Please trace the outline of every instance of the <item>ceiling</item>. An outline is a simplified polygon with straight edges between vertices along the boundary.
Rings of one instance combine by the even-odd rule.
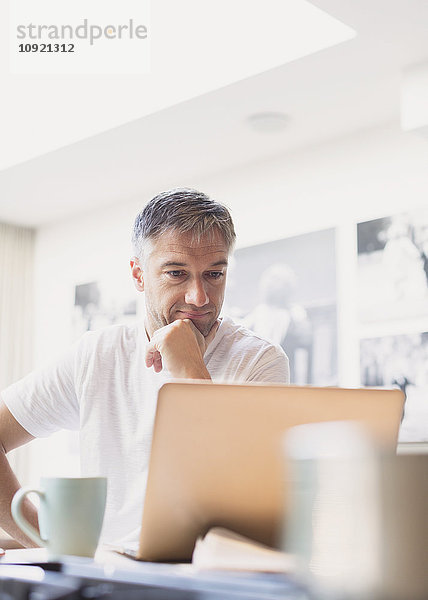
[[[190,93],[178,95],[174,104],[98,133],[43,154],[0,171],[0,221],[35,227],[109,204],[143,196],[175,185],[191,185],[196,178],[328,140],[383,123],[398,123],[400,116],[400,79],[403,68],[428,60],[428,2],[424,0],[313,0],[313,4],[356,31],[355,37],[311,54],[284,64],[287,59],[274,51],[262,61],[253,62],[238,71],[228,73],[226,82],[217,76],[192,89]],[[252,131],[246,122],[248,115],[268,111],[284,112],[290,119],[283,130],[269,134]],[[122,92],[111,99],[111,113],[118,114],[127,104],[129,91],[124,83]],[[96,108],[88,94],[87,103],[96,119],[97,112],[107,114],[108,101]],[[62,116],[72,122],[72,114]],[[3,135],[0,144],[4,147],[5,139]],[[31,101],[31,89],[26,96]]]

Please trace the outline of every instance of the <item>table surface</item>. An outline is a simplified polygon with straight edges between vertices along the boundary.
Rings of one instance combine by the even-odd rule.
[[[200,593],[200,598],[208,597],[223,598],[227,596],[245,598],[258,598],[262,600],[304,600],[309,597],[288,577],[282,574],[273,574],[249,572],[204,570],[198,569],[191,564],[179,564],[155,563],[136,561],[101,547],[97,551],[94,559],[70,556],[60,557],[62,575],[75,577],[111,581],[122,584],[134,584],[152,586]],[[22,550],[7,550],[4,556],[0,558],[0,567],[13,564],[24,565],[38,564],[43,565],[48,559],[46,549],[24,549]],[[2,575],[2,569],[0,568],[0,579]]]

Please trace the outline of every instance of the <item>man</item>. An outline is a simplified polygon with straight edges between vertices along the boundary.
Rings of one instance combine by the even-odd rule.
[[[127,543],[138,539],[158,389],[170,378],[209,379],[216,381],[257,381],[287,383],[289,379],[288,360],[281,348],[270,343],[219,315],[223,303],[228,259],[235,240],[234,228],[228,209],[199,192],[187,188],[162,193],[151,200],[136,218],[133,236],[134,256],[130,262],[133,279],[137,290],[145,293],[145,323],[132,327],[119,325],[87,333],[55,364],[25,378],[4,391],[0,408],[0,476],[0,525],[28,547],[33,544],[15,525],[10,515],[10,501],[19,484],[8,464],[5,453],[36,437],[43,437],[62,428],[80,429],[82,476],[108,476],[108,494],[103,536],[104,541]],[[27,518],[37,527],[36,510],[28,500],[25,510]]]

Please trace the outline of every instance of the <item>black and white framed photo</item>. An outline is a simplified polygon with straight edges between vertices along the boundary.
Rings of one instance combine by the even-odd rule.
[[[123,288],[119,282],[112,284],[108,282],[95,281],[75,285],[75,291],[73,325],[73,337],[76,339],[86,331],[99,329],[103,327],[119,323],[124,324],[131,324],[135,322],[137,318],[137,303],[136,292],[132,296],[127,287]]]
[[[389,216],[361,223],[357,225],[358,245],[358,287],[359,293],[358,304],[360,321],[364,323],[401,319],[428,317],[428,209]]]
[[[406,398],[399,440],[401,442],[428,442],[428,331],[418,333],[384,336],[360,340],[360,349],[361,383],[366,386],[384,386],[388,387],[395,386],[400,387],[405,394]]]
[[[332,385],[337,383],[337,314],[335,229],[327,229],[239,249],[235,253],[229,273],[225,305],[225,312],[263,337],[282,346],[290,360],[291,383],[301,384]]]

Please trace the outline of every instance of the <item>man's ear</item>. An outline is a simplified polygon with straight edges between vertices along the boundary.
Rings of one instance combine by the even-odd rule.
[[[130,261],[131,272],[133,280],[134,280],[134,284],[137,290],[141,292],[144,291],[144,282],[143,271],[139,263],[139,259],[136,257],[132,257]]]

